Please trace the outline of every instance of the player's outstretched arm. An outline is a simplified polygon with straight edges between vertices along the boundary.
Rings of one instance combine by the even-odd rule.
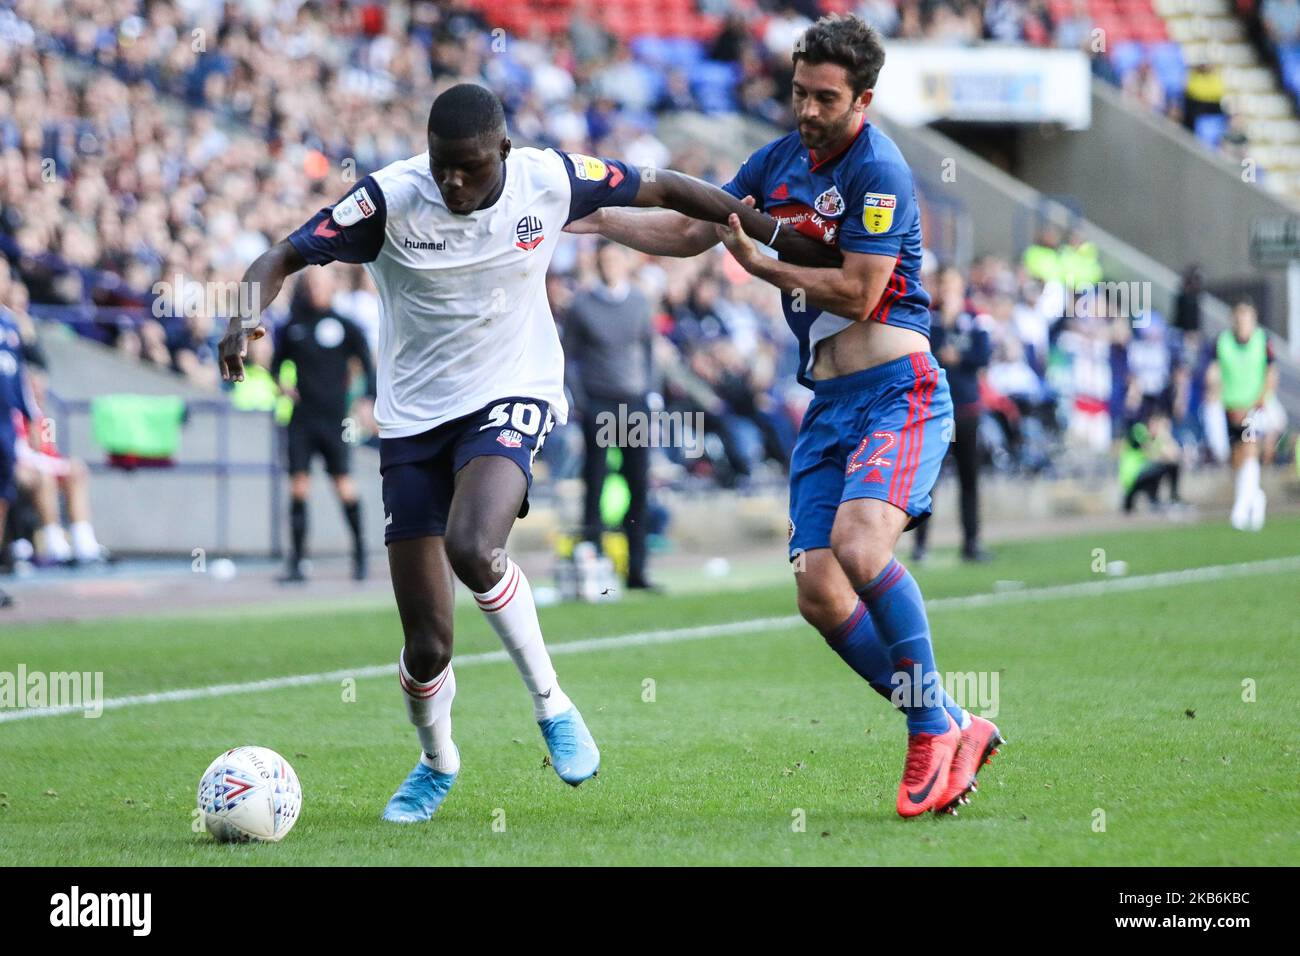
[[[603,207],[582,219],[576,220],[565,227],[566,232],[578,234],[595,234],[648,255],[687,258],[701,254],[717,244],[718,240],[713,223],[691,218],[671,210],[622,207]]]
[[[761,253],[746,233],[738,216],[730,216],[727,224],[714,227],[717,234],[740,264],[749,272],[790,294],[802,292],[809,304],[849,319],[864,321],[875,311],[896,265],[897,257],[892,255],[845,252],[843,264],[832,268],[809,267],[776,260]]]
[[[286,277],[305,267],[307,263],[288,239],[279,242],[256,259],[245,272],[240,286],[251,291],[256,312],[251,318],[256,319],[258,325],[246,326],[249,317],[232,316],[219,345],[219,366],[224,381],[244,381],[243,360],[246,354],[248,341],[260,338],[267,333],[260,323],[262,309],[270,305],[279,293]]]
[[[798,264],[818,266],[836,265],[842,260],[837,249],[782,225],[780,221],[762,212],[720,188],[685,174],[671,170],[660,170],[653,180],[643,177],[632,205],[640,207],[655,206],[675,211],[693,219],[713,224],[725,224],[733,215],[747,235],[771,247],[787,261]]]

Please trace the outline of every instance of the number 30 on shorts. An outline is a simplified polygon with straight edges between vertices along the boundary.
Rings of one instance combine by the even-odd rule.
[[[529,402],[504,402],[493,406],[489,413],[489,421],[480,427],[480,431],[492,428],[503,428],[508,426],[521,433],[529,436],[536,435],[542,424],[543,415],[539,405]]]

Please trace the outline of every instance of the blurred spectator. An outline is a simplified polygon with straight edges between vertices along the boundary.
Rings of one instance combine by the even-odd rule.
[[[40,416],[28,379],[23,339],[15,318],[8,308],[0,306],[0,543],[4,542],[10,509],[18,497],[17,472],[18,423],[25,418],[29,420]],[[12,605],[11,597],[0,589],[0,609]],[[8,269],[0,269],[1,281],[8,283]]]
[[[774,58],[788,58],[796,43],[812,23],[810,19],[798,12],[793,4],[785,4],[768,21],[762,35],[762,40],[769,54]]]
[[[337,284],[332,270],[310,269],[300,273],[292,295],[289,321],[278,329],[269,376],[294,403],[285,434],[290,492],[291,553],[281,583],[300,583],[306,580],[305,562],[312,461],[319,454],[330,477],[352,539],[352,578],[362,581],[367,575],[367,557],[362,534],[361,502],[351,472],[351,446],[359,441],[360,419],[370,420],[376,391],[375,370],[361,330],[332,309]],[[365,381],[360,402],[351,401],[351,380],[358,365]]]
[[[1093,29],[1093,23],[1089,14],[1087,0],[1074,0],[1068,13],[1057,21],[1055,33],[1055,45],[1062,48],[1078,49],[1089,39]]]
[[[979,541],[978,485],[980,452],[978,434],[981,411],[980,376],[990,361],[992,350],[989,336],[969,309],[964,278],[958,268],[948,267],[940,272],[934,309],[931,313],[931,349],[945,371],[953,402],[954,424],[950,453],[956,462],[960,492],[960,515],[963,532],[962,558],[969,561],[985,560],[990,556],[981,547]],[[917,558],[924,557],[927,539],[926,522],[917,528],[915,551]]]
[[[1079,229],[1072,229],[1069,234],[1067,242],[1058,249],[1058,259],[1061,279],[1070,289],[1079,290],[1096,285],[1103,279],[1103,271],[1100,264],[1098,250],[1095,244],[1085,239]]]
[[[1175,327],[1184,333],[1191,332],[1199,332],[1201,328],[1201,304],[1203,293],[1203,274],[1198,264],[1189,264],[1182,275],[1180,286],[1174,302],[1173,315]]]
[[[1024,23],[1027,16],[1026,4],[1021,0],[989,0],[984,5],[983,16],[985,37],[996,42],[1011,44],[1020,42],[1025,38]]]
[[[1170,504],[1179,504],[1180,449],[1171,432],[1170,419],[1162,412],[1155,412],[1145,421],[1137,421],[1128,429],[1125,445],[1119,460],[1119,484],[1124,495],[1123,512],[1132,513],[1137,495],[1146,494],[1153,508],[1160,506],[1159,490],[1162,483],[1168,481]]]
[[[890,0],[862,0],[857,4],[856,15],[875,29],[884,36],[892,36],[896,33],[900,19],[900,4]]]
[[[924,39],[935,43],[957,45],[969,45],[981,39],[983,34],[983,24],[980,7],[974,3],[961,3],[941,2],[928,5],[928,16],[924,21]]]
[[[1194,65],[1188,75],[1184,96],[1183,109],[1183,124],[1190,131],[1195,132],[1198,119],[1203,116],[1223,115],[1222,101],[1224,93],[1224,84],[1221,68],[1207,60]]]
[[[1065,320],[1063,329],[1057,338],[1049,371],[1056,383],[1056,389],[1069,404],[1068,423],[1068,436],[1078,448],[1096,454],[1103,454],[1109,450],[1112,435],[1111,418],[1111,389],[1112,383],[1110,325],[1104,316],[1076,315]]]
[[[213,317],[204,312],[186,316],[183,322],[175,327],[175,332],[167,341],[166,345],[171,358],[171,366],[173,370],[182,374],[196,384],[213,386],[217,383],[216,360],[216,348],[220,335]]]
[[[1113,432],[1117,436],[1122,434],[1127,423],[1140,413],[1140,396],[1135,379],[1130,372],[1130,351],[1134,336],[1133,329],[1127,318],[1109,316],[1110,348],[1109,352],[1110,366],[1110,387],[1109,410]],[[1098,301],[1095,313],[1107,318],[1104,301]]]
[[[1166,88],[1151,63],[1144,59],[1136,68],[1125,75],[1120,86],[1126,95],[1142,104],[1151,111],[1162,115],[1169,112],[1170,105]]]
[[[584,437],[584,538],[600,550],[603,536],[601,504],[607,473],[607,449],[617,446],[621,456],[620,471],[628,486],[629,504],[623,524],[628,543],[627,587],[637,590],[652,587],[646,576],[650,447],[653,441],[649,400],[653,371],[651,306],[641,291],[631,285],[631,253],[622,246],[602,241],[597,253],[598,282],[574,295],[563,322],[566,375]]]
[[[1267,333],[1259,327],[1256,309],[1247,298],[1234,304],[1231,327],[1221,332],[1216,341],[1214,364],[1208,375],[1217,385],[1227,425],[1235,483],[1234,503],[1230,518],[1232,526],[1240,530],[1257,530],[1263,525],[1266,500],[1260,481],[1260,450],[1269,441],[1257,415],[1276,393],[1279,373]]]
[[[1162,319],[1148,316],[1137,328],[1128,349],[1128,367],[1140,407],[1139,416],[1146,417],[1157,409],[1167,414],[1171,406],[1171,354],[1165,337],[1165,325]],[[1117,322],[1129,322],[1124,318],[1118,318]]]
[[[1033,474],[1048,470],[1051,465],[1051,444],[1057,429],[1054,401],[1039,375],[1026,359],[1022,344],[1016,338],[1009,338],[996,347],[985,378],[986,391],[1006,399],[1014,409],[1014,415],[1003,405],[985,401],[989,413],[1002,431],[1002,441],[1012,466],[1022,473]]]
[[[750,30],[745,14],[732,9],[727,14],[719,32],[714,38],[709,50],[709,59],[722,62],[739,62],[750,43]]]
[[[1062,271],[1060,247],[1061,243],[1060,233],[1056,226],[1050,223],[1045,223],[1040,226],[1035,241],[1025,249],[1021,260],[1024,268],[1028,275],[1044,283],[1060,281]]]
[[[52,422],[41,413],[31,419],[20,417],[17,423],[17,483],[30,497],[39,521],[32,541],[37,564],[49,565],[98,563],[109,559],[108,551],[98,542],[93,525],[89,494],[90,473],[84,461],[63,456],[55,444]],[[45,369],[29,364],[29,381],[38,413],[45,398]],[[65,530],[62,517],[65,507],[69,520]]]
[[[592,86],[597,95],[635,113],[644,113],[654,104],[655,96],[653,85],[653,75],[648,67],[636,60],[628,48],[620,47],[609,62],[592,76]]]
[[[752,354],[748,357],[741,352],[736,337],[715,340],[708,348],[715,361],[716,376],[710,381],[726,405],[725,428],[732,441],[742,446],[748,474],[765,461],[772,461],[784,470],[788,467],[794,436],[793,430],[786,427],[782,416],[773,412],[773,400],[769,392],[774,384],[775,369],[770,348],[756,342]]]

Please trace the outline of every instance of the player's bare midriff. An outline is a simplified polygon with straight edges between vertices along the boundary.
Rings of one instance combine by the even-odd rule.
[[[811,377],[816,381],[847,375],[889,362],[913,352],[929,352],[929,338],[914,330],[867,321],[855,324],[818,343]]]

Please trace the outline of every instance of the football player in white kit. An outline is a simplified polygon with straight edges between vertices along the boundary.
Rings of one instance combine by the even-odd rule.
[[[545,274],[564,225],[605,206],[661,206],[720,224],[735,212],[748,233],[791,258],[824,263],[827,250],[715,187],[667,169],[648,176],[618,161],[536,148],[512,149],[500,100],[485,87],[461,83],[436,98],[429,117],[428,153],[392,164],[368,177],[256,260],[243,276],[269,305],[286,277],[309,264],[365,263],[382,299],[375,414],[381,441],[381,471],[390,572],[404,633],[398,680],[422,749],[419,762],[388,803],[383,819],[399,822],[427,821],[443,801],[460,767],[450,727],[456,681],[452,666],[453,574],[468,587],[520,672],[558,776],[575,787],[597,772],[600,754],[580,714],[559,685],[541,633],[529,581],[504,550],[513,522],[527,512],[532,461],[553,425],[566,419],[561,346],[545,293]],[[266,334],[256,323],[233,318],[219,348],[223,378],[241,380],[247,340]]]

